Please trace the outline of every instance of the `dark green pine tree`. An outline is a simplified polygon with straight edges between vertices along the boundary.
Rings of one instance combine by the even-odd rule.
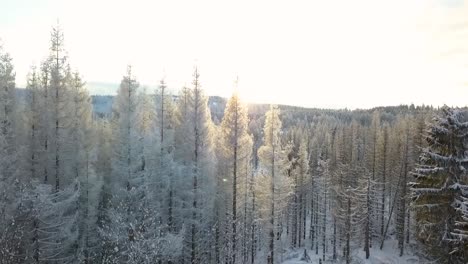
[[[429,127],[425,138],[429,146],[423,150],[416,168],[412,174],[416,180],[412,183],[413,199],[413,207],[416,213],[418,239],[424,242],[429,253],[438,257],[444,263],[466,263],[468,259],[468,249],[467,245],[468,233],[467,201],[468,191],[466,169],[468,165],[467,148],[468,122],[467,113],[457,109],[453,109],[443,106],[440,115],[434,118],[433,123]]]

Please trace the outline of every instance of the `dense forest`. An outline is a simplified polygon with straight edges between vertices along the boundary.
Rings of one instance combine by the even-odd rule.
[[[459,108],[416,106],[381,107],[368,110],[328,110],[285,106],[244,104],[236,93],[224,103],[208,104],[199,70],[194,68],[191,84],[174,95],[170,93],[163,78],[155,91],[141,88],[130,65],[121,80],[117,95],[112,98],[112,111],[109,115],[95,114],[92,100],[82,76],[71,68],[63,42],[63,32],[53,27],[47,59],[31,68],[26,89],[18,96],[13,59],[0,47],[0,263],[157,263],[164,264],[187,263],[282,263],[296,257],[302,263],[361,263],[384,251],[394,255],[400,264],[405,258],[422,263],[466,263],[468,259],[468,182],[466,169],[468,165],[468,111]]]

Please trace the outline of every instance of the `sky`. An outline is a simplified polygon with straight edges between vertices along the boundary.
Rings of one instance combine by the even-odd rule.
[[[137,78],[141,84],[151,90],[163,76],[174,93],[184,85],[190,85],[194,66],[199,67],[201,84],[209,95],[230,96],[234,90],[235,79],[239,78],[238,90],[241,97],[250,102],[286,104],[322,108],[368,108],[387,105],[414,104],[461,106],[468,106],[468,3],[462,0],[400,0],[308,1],[244,0],[151,1],[85,0],[78,1],[42,0],[0,0],[0,38],[5,50],[12,56],[15,67],[17,86],[24,86],[30,66],[39,64],[48,54],[51,27],[59,22],[65,37],[65,45],[72,68],[80,72],[92,94],[116,94],[116,86],[120,81],[128,63],[132,65]]]

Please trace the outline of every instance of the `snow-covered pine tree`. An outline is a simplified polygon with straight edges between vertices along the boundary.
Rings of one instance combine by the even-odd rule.
[[[416,181],[412,183],[413,201],[413,206],[417,223],[417,236],[419,240],[424,241],[429,254],[441,257],[441,261],[448,263],[464,263],[468,260],[466,241],[468,237],[466,211],[467,184],[466,177],[466,169],[468,165],[466,142],[467,144],[468,126],[466,112],[459,109],[454,109],[444,106],[428,128],[426,132],[426,140],[429,146],[422,150],[419,162],[412,174]]]
[[[389,141],[389,137],[388,135],[389,131],[389,127],[388,123],[384,123],[378,137],[378,149],[379,165],[378,170],[379,168],[380,179],[377,180],[380,182],[380,204],[379,217],[378,221],[380,226],[378,227],[381,238],[383,238],[384,232],[385,220],[386,212],[387,194],[388,192],[386,187],[387,187],[389,165],[388,164]]]
[[[137,124],[136,123],[137,91],[139,85],[133,75],[131,66],[128,66],[126,74],[122,79],[118,93],[114,100],[113,109],[113,129],[114,133],[113,144],[112,167],[112,206],[107,210],[109,222],[99,231],[105,236],[105,240],[112,245],[113,252],[111,256],[104,256],[106,263],[110,263],[122,261],[131,261],[135,257],[131,243],[140,238],[138,231],[137,219],[141,212],[135,212],[140,209],[130,202],[135,201],[137,172],[141,167],[141,156],[138,149],[138,139],[136,131]]]
[[[189,104],[191,96],[191,91],[192,90],[185,86],[179,91],[178,98],[176,104],[176,108],[175,115],[176,113],[175,136],[174,140],[175,142],[175,148],[174,152],[175,160],[180,163],[183,167],[187,167],[191,159],[191,152],[187,150],[191,147],[189,145],[188,147],[189,141],[187,140],[190,136],[189,122],[191,118],[190,113]]]
[[[82,155],[70,145],[77,142],[72,140],[70,127],[73,116],[73,108],[71,103],[72,77],[63,43],[63,33],[58,26],[52,29],[51,39],[50,54],[42,64],[39,73],[31,73],[28,84],[29,99],[31,103],[28,107],[26,116],[28,131],[25,142],[25,158],[31,177],[23,190],[24,198],[22,203],[24,210],[26,222],[30,224],[26,229],[30,235],[31,245],[27,245],[25,256],[37,262],[64,263],[77,259],[81,251],[79,240],[80,230],[78,221],[79,217],[79,200],[81,189],[80,183],[81,179],[71,173],[73,169],[72,165]],[[87,105],[89,114],[91,109],[90,104]],[[44,184],[38,184],[37,179]],[[85,143],[81,139],[80,144]]]
[[[247,110],[240,100],[236,92],[228,101],[221,124],[220,133],[220,149],[222,152],[217,154],[222,158],[226,160],[226,177],[231,185],[230,199],[231,203],[230,210],[231,220],[230,218],[231,227],[230,232],[231,236],[230,263],[238,263],[241,258],[237,258],[240,251],[240,242],[246,238],[239,236],[241,228],[239,218],[240,212],[237,211],[241,208],[239,205],[241,198],[248,191],[242,183],[245,183],[248,176],[244,169],[249,166],[251,149],[252,149],[252,140],[247,132],[248,126],[248,121]]]
[[[287,169],[288,177],[292,179],[294,187],[293,192],[290,203],[288,206],[286,214],[286,233],[289,237],[292,248],[297,246],[297,242],[299,230],[299,222],[300,218],[299,213],[299,189],[300,187],[298,183],[299,181],[299,175],[297,165],[298,153],[298,144],[297,140],[298,128],[294,127],[287,132],[286,138],[293,146],[290,153],[288,154],[288,158],[291,162],[291,166]]]
[[[67,142],[67,134],[68,122],[70,117],[70,113],[67,108],[69,100],[68,87],[66,82],[70,75],[69,65],[67,59],[66,53],[64,49],[64,38],[62,29],[58,25],[52,28],[50,52],[49,62],[50,80],[49,85],[51,90],[49,94],[51,103],[50,120],[51,124],[46,124],[51,126],[53,130],[49,138],[50,140],[49,149],[52,156],[53,164],[51,167],[54,180],[55,189],[58,191],[61,187],[66,186],[66,178],[67,172],[65,167],[66,153],[64,146]]]
[[[67,80],[67,84],[69,88],[70,115],[71,119],[69,122],[70,128],[68,132],[69,144],[65,147],[70,156],[68,163],[70,174],[75,179],[80,182],[79,217],[78,223],[79,227],[78,257],[85,263],[91,263],[96,260],[97,255],[96,248],[98,240],[96,229],[98,200],[102,182],[97,176],[92,165],[95,151],[95,144],[94,140],[95,130],[92,119],[92,111],[91,98],[78,72],[74,72]]]
[[[89,155],[93,144],[91,143],[93,130],[92,123],[92,110],[91,99],[78,72],[74,72],[67,81],[67,85],[69,88],[70,116],[68,136],[70,143],[67,150],[68,153],[73,152],[69,162],[72,177],[76,179],[84,179],[87,173],[86,168],[89,168]]]
[[[4,51],[2,46],[0,46],[0,133],[2,137],[2,154],[0,159],[2,178],[6,181],[1,181],[5,184],[9,183],[11,184],[18,180],[17,178],[16,172],[18,165],[18,155],[16,146],[15,121],[15,75],[11,57],[8,53]],[[6,184],[1,190],[2,194],[1,196],[6,198],[7,186]]]
[[[326,258],[327,242],[328,244],[327,236],[328,230],[327,232],[328,221],[329,223],[328,215],[329,215],[328,211],[330,204],[330,189],[331,185],[330,180],[329,163],[329,159],[327,159],[326,155],[322,155],[322,156],[318,162],[318,167],[319,177],[317,180],[317,185],[321,187],[317,188],[320,190],[319,199],[321,201],[320,205],[320,209],[316,208],[319,212],[320,219],[318,219],[319,225],[315,228],[320,231],[321,236],[320,243],[316,243],[321,245],[322,253],[322,259],[324,262]]]
[[[97,259],[102,263],[106,263],[112,255],[114,250],[111,240],[107,240],[106,233],[101,231],[111,224],[110,216],[108,213],[111,207],[112,195],[112,156],[113,152],[112,141],[113,139],[111,127],[111,123],[107,120],[96,120],[97,123],[96,128],[96,148],[95,157],[93,161],[93,168],[100,182],[102,182],[101,190],[99,192],[97,214],[97,221],[96,221],[98,241]]]
[[[336,215],[341,234],[343,237],[343,257],[345,262],[350,264],[352,260],[351,250],[352,252],[358,244],[351,242],[358,239],[364,243],[364,249],[367,258],[369,256],[370,240],[370,211],[369,209],[370,191],[372,187],[371,174],[362,166],[355,165],[348,168],[346,172],[347,180],[344,181],[346,187],[335,189],[336,196],[341,200],[337,204]]]
[[[41,158],[43,152],[43,148],[41,144],[41,139],[44,129],[44,125],[41,121],[43,107],[41,107],[43,98],[40,83],[40,76],[35,67],[32,67],[31,71],[28,76],[27,84],[26,88],[28,92],[27,102],[24,114],[24,118],[27,132],[24,144],[25,144],[24,159],[24,167],[29,171],[31,179],[39,179],[39,175],[43,175],[44,170],[43,167],[44,165]]]
[[[366,157],[368,161],[368,169],[372,174],[371,178],[372,182],[376,182],[376,180],[380,178],[378,169],[380,165],[380,160],[378,148],[378,143],[380,131],[381,130],[380,113],[379,111],[374,111],[372,118],[371,124],[369,130],[369,139],[367,140]],[[376,209],[379,207],[373,198],[370,200],[369,209],[370,218],[369,227],[369,239],[370,247],[372,247],[372,240],[376,232],[373,232],[378,229],[377,226],[378,221],[375,221],[381,212]],[[374,195],[379,190],[375,189],[369,190],[369,195]],[[372,185],[372,189],[373,188],[377,185]]]
[[[396,216],[395,214],[396,222],[396,235],[400,252],[400,256],[402,256],[404,252],[405,236],[405,231],[410,227],[407,226],[408,204],[408,174],[412,167],[412,131],[411,122],[412,120],[407,117],[403,117],[399,123],[397,128],[401,137],[401,153],[403,154],[401,158],[399,180],[396,188]]]
[[[254,230],[252,228],[255,220],[253,206],[253,178],[254,172],[252,166],[252,152],[253,140],[249,148],[245,154],[247,161],[243,164],[246,165],[242,169],[243,179],[241,193],[243,198],[241,203],[242,211],[242,223],[243,221],[242,230],[242,263],[247,263],[252,256],[249,252],[252,247],[253,241],[252,237],[255,236]],[[251,134],[249,139],[252,139]]]
[[[50,156],[51,128],[50,124],[51,120],[50,100],[51,96],[50,81],[50,57],[48,59],[42,62],[40,68],[39,74],[41,91],[41,95],[40,106],[42,110],[40,116],[41,129],[39,131],[39,135],[42,148],[41,150],[43,154],[42,153],[39,163],[42,164],[41,169],[43,170],[42,175],[43,176],[42,183],[51,183],[51,176],[50,178],[51,171]]]
[[[297,179],[296,187],[297,191],[297,198],[298,206],[297,204],[298,215],[298,219],[297,242],[297,246],[299,247],[303,246],[303,242],[305,239],[306,230],[307,204],[307,192],[308,181],[310,180],[308,175],[309,171],[309,160],[307,148],[307,141],[303,135],[300,141],[298,152],[297,165],[296,167]]]
[[[172,171],[172,159],[170,155],[170,129],[170,123],[167,122],[168,127],[164,127],[164,129],[168,142],[164,141],[156,131],[162,131],[157,127],[160,123],[158,119],[157,108],[154,104],[153,96],[147,95],[145,91],[139,93],[136,113],[137,129],[138,139],[140,144],[139,147],[141,154],[140,183],[138,187],[142,196],[140,201],[135,201],[141,204],[141,215],[139,221],[143,222],[142,227],[143,231],[142,238],[146,241],[142,249],[152,250],[154,255],[153,260],[159,262],[174,261],[180,256],[182,243],[181,238],[178,234],[169,230],[167,224],[167,214],[166,201],[170,186],[169,183]],[[151,262],[152,256],[145,260]],[[160,145],[165,143],[165,147]],[[164,115],[168,113],[160,113]],[[145,255],[152,255],[143,253]]]
[[[259,182],[263,185],[258,187],[263,189],[264,196],[262,200],[267,204],[268,212],[268,250],[267,263],[272,264],[280,262],[275,256],[278,245],[274,242],[279,239],[279,236],[282,218],[281,217],[282,211],[287,203],[287,199],[291,192],[292,183],[286,176],[286,169],[288,166],[287,151],[281,145],[281,132],[282,124],[279,116],[280,112],[277,106],[271,105],[269,111],[265,114],[264,137],[264,145],[259,148],[258,152],[260,168],[261,172],[259,176]]]
[[[232,218],[229,213],[231,212],[232,204],[230,204],[232,191],[231,179],[232,175],[229,174],[228,166],[230,161],[223,155],[226,146],[224,146],[225,140],[222,136],[220,127],[217,127],[216,136],[217,167],[216,168],[217,173],[216,178],[216,189],[214,205],[214,215],[215,219],[214,234],[214,263],[228,262],[230,256],[231,244],[231,235],[230,231],[231,227],[230,222]]]
[[[19,150],[17,143],[15,124],[16,118],[15,79],[15,75],[11,57],[0,44],[0,263],[20,263],[24,261],[22,247],[27,235],[23,229],[23,224],[20,219],[22,215],[22,203],[23,195],[22,193],[25,181],[22,178],[19,169]]]
[[[182,93],[179,97],[178,110],[178,117],[176,133],[176,148],[178,148],[175,154],[181,164],[180,170],[182,183],[181,187],[186,190],[184,199],[187,207],[183,224],[186,229],[184,248],[182,259],[192,264],[199,263],[206,263],[210,256],[211,250],[213,218],[213,209],[214,197],[208,194],[214,193],[215,181],[215,169],[213,165],[216,164],[216,158],[213,151],[214,139],[214,130],[209,109],[207,104],[208,100],[204,93],[200,83],[200,76],[197,68],[195,67],[191,89],[183,89]],[[190,182],[190,187],[182,184],[186,184]]]
[[[57,191],[51,184],[35,184],[32,193],[24,200],[29,201],[29,215],[31,222],[31,229],[27,231],[31,234],[31,244],[28,253],[28,258],[34,260],[34,263],[72,263],[78,259],[78,241],[79,233],[77,221],[79,216],[78,207],[78,203],[80,192],[80,184],[77,179],[64,188]]]
[[[180,219],[180,209],[177,210],[180,204],[180,200],[178,200],[176,184],[178,183],[177,175],[179,176],[175,169],[174,157],[175,139],[175,124],[176,120],[175,109],[173,102],[172,95],[168,90],[164,79],[161,79],[159,86],[156,91],[156,111],[158,144],[159,148],[156,151],[157,162],[159,178],[162,182],[165,194],[163,198],[164,201],[161,208],[164,212],[162,221],[167,228],[166,228],[168,232],[174,232],[180,229],[180,222],[176,219]]]

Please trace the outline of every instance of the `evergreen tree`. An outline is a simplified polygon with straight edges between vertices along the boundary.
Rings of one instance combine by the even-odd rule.
[[[237,263],[236,258],[239,251],[239,233],[238,229],[239,217],[238,209],[241,207],[238,204],[241,192],[246,193],[247,189],[242,187],[242,183],[246,181],[249,173],[245,173],[245,168],[249,166],[250,158],[250,154],[252,146],[252,140],[247,132],[248,124],[247,109],[240,101],[238,95],[234,94],[229,100],[226,107],[220,130],[221,142],[221,157],[226,160],[227,172],[226,178],[230,178],[230,182],[232,186],[231,199],[231,213],[232,218],[230,219],[231,225],[231,250],[230,263]]]
[[[40,77],[35,67],[33,67],[28,77],[28,81],[26,89],[28,90],[28,102],[25,111],[25,117],[27,133],[25,143],[26,147],[24,160],[25,160],[24,166],[29,170],[31,179],[35,179],[39,180],[39,175],[43,175],[43,161],[41,157],[43,153],[41,143],[42,132],[44,131],[44,125],[41,121],[42,115],[41,115],[43,99],[40,83]]]
[[[15,123],[16,119],[15,78],[14,69],[10,55],[0,45],[0,216],[0,262],[5,263],[21,263],[21,245],[27,237],[19,219],[22,213],[22,196],[21,191],[25,182],[19,173],[19,150],[17,146]]]
[[[465,173],[467,164],[466,153],[466,138],[468,126],[464,112],[454,109],[443,107],[440,114],[434,118],[433,122],[426,132],[426,140],[429,146],[421,151],[420,161],[413,174],[416,179],[412,189],[413,193],[413,206],[416,212],[416,220],[418,224],[418,238],[425,242],[430,253],[442,257],[441,261],[448,263],[463,263],[467,261],[466,254],[466,220],[465,216],[466,188]]]
[[[286,155],[287,151],[281,147],[281,129],[282,125],[279,116],[279,110],[277,106],[271,106],[269,111],[265,115],[264,138],[264,145],[260,147],[258,151],[259,161],[262,172],[260,176],[262,184],[270,184],[268,190],[265,201],[269,203],[268,209],[269,213],[268,219],[268,252],[267,263],[272,264],[280,261],[275,260],[275,251],[277,246],[275,242],[279,237],[281,224],[280,223],[282,210],[284,207],[284,203],[290,193],[291,184],[289,180],[286,176],[286,171],[288,160]]]
[[[211,233],[212,219],[209,213],[212,212],[213,204],[213,199],[207,194],[212,193],[214,186],[214,167],[212,166],[215,157],[213,152],[214,132],[209,109],[207,103],[207,98],[204,94],[199,79],[199,73],[196,67],[193,76],[192,89],[185,89],[178,108],[179,116],[179,121],[178,121],[180,133],[177,137],[179,141],[180,151],[179,153],[182,163],[187,170],[183,170],[190,175],[190,181],[191,185],[188,192],[189,215],[186,215],[187,221],[186,220],[187,231],[183,258],[191,263],[204,263],[209,256],[210,251],[209,244],[212,235]],[[202,230],[210,230],[209,233],[204,232],[202,237],[201,235]]]

